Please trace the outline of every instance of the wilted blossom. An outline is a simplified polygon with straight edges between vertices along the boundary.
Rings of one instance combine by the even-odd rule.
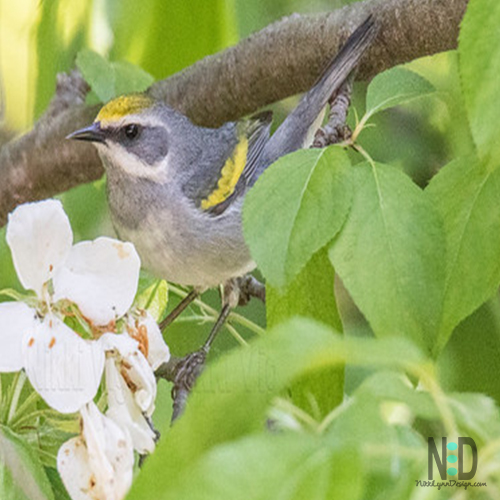
[[[100,412],[95,404],[90,402],[81,409],[81,423],[82,431],[80,436],[71,439],[62,445],[58,453],[57,466],[66,487],[73,500],[120,500],[125,496],[132,482],[134,457],[130,436],[111,419],[105,416]]]

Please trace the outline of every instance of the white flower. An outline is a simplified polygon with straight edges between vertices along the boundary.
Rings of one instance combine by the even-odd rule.
[[[0,372],[17,371],[24,368],[33,387],[50,406],[62,413],[81,412],[82,434],[63,444],[58,453],[58,469],[72,500],[122,500],[129,490],[132,480],[135,449],[143,454],[154,451],[156,434],[149,421],[154,409],[157,388],[154,371],[171,356],[155,320],[145,311],[130,311],[138,285],[140,261],[133,245],[108,238],[102,238],[72,245],[73,237],[68,219],[59,202],[50,200],[20,206],[8,217],[7,236],[17,274],[24,288],[35,291],[36,297],[24,299],[30,304],[16,302],[0,303]],[[93,339],[84,339],[65,323],[71,302],[78,306],[79,322],[87,324],[87,333]],[[100,385],[105,367],[108,408],[106,416],[100,413],[93,401]]]
[[[125,314],[132,305],[137,288],[140,266],[140,260],[133,244],[105,237],[72,245],[73,236],[69,222],[60,202],[56,200],[47,200],[42,202],[25,204],[18,207],[10,214],[7,227],[7,241],[12,253],[13,262],[20,281],[26,289],[34,290],[40,300],[48,300],[48,282],[53,279],[54,293],[52,301],[66,298],[76,303],[86,318],[96,325],[105,325]]]
[[[126,334],[119,335],[111,334],[104,334],[100,340],[102,343],[104,350],[114,354],[120,366],[120,372],[126,380],[128,385],[133,389],[133,396],[135,401],[141,410],[149,417],[154,410],[154,404],[156,396],[156,380],[151,367],[147,360],[139,348],[138,342]]]
[[[117,423],[122,428],[127,430],[131,437],[134,449],[142,454],[153,453],[155,446],[155,434],[134,398],[132,391],[119,370],[121,365],[113,356],[106,359],[105,371],[106,375],[106,384],[108,400],[108,407],[107,416]]]
[[[140,260],[132,243],[126,243],[106,237],[100,237],[93,241],[85,241],[77,244],[72,247],[64,266],[54,276],[54,300],[66,298],[76,303],[85,317],[89,319],[96,325],[105,325],[124,315],[132,305],[137,289],[140,267]]]
[[[140,261],[133,245],[108,238],[99,238],[92,242],[83,242],[72,246],[72,234],[68,219],[59,201],[50,200],[20,206],[8,217],[7,238],[16,271],[23,286],[35,292],[38,299],[37,311],[21,303],[0,303],[0,371],[7,372],[25,368],[31,383],[51,407],[63,413],[76,412],[96,395],[104,367],[104,354],[101,347],[94,342],[83,339],[63,323],[56,310],[57,300],[67,299],[77,304],[83,315],[94,325],[107,325],[125,314],[131,306],[137,289]]]
[[[53,200],[48,200],[40,203],[30,203],[19,206],[9,215],[6,236],[7,242],[12,252],[12,257],[16,271],[20,281],[24,288],[34,290],[38,296],[42,298],[44,285],[51,279],[58,268],[66,260],[72,245],[73,237],[69,221],[59,201]]]
[[[132,484],[134,459],[132,443],[127,431],[122,429],[111,419],[101,414],[94,403],[90,403],[81,409],[82,423],[82,434],[64,443],[58,452],[57,467],[64,484],[73,500],[120,500],[124,498]]]
[[[0,303],[0,340],[1,344],[0,355],[0,372],[13,372],[21,370],[24,366],[22,347],[22,339],[28,332],[33,332],[38,324],[35,312],[24,303],[16,302]]]
[[[104,366],[104,354],[96,342],[83,339],[56,317],[47,316],[43,321],[38,322],[34,329],[22,338],[23,362],[28,378],[35,389],[49,405],[62,413],[72,413],[79,410],[86,403],[94,398],[99,387]]]
[[[148,421],[154,410],[154,404],[156,396],[156,381],[153,370],[162,363],[168,361],[170,355],[157,324],[149,315],[145,314],[136,319],[130,319],[127,329],[128,333],[120,335],[108,333],[101,337],[100,342],[107,353],[106,366],[106,385],[108,397],[108,410],[107,415],[124,428],[129,431],[135,449],[141,454],[153,452],[155,445],[155,434]]]
[[[171,356],[169,350],[164,340],[158,325],[152,316],[148,312],[143,311],[140,316],[130,327],[132,331],[137,330],[137,336],[132,335],[141,343],[141,338],[147,338],[147,343],[146,347],[143,351],[154,372],[158,369],[160,365],[167,362]]]

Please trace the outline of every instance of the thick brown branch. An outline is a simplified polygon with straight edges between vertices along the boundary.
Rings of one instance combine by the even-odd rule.
[[[4,145],[9,142],[14,138],[16,134],[11,130],[5,127],[4,128],[0,128],[0,148]]]
[[[183,112],[199,123],[213,126],[249,113],[263,106],[310,88],[322,70],[335,54],[342,42],[370,13],[374,14],[380,30],[378,39],[363,61],[357,75],[357,79],[367,79],[390,67],[427,55],[455,48],[459,25],[467,4],[467,0],[367,0],[327,14],[311,16],[295,15],[283,19],[242,41],[238,45],[218,54],[206,58],[167,80],[154,84],[151,90],[153,95],[164,100]]]
[[[197,123],[212,126],[240,117],[273,102],[308,89],[337,50],[341,42],[370,13],[374,14],[380,26],[379,37],[360,67],[357,78],[366,79],[390,67],[423,56],[455,48],[460,21],[467,5],[467,0],[366,0],[328,14],[312,16],[293,15],[269,26],[228,50],[206,58],[180,73],[153,85],[150,93],[185,113]],[[97,109],[86,108],[82,103],[81,95],[83,88],[81,83],[73,98],[55,99],[59,101],[31,132],[3,147],[0,152],[0,226],[5,223],[7,213],[20,203],[52,196],[79,184],[98,179],[104,171],[92,146],[63,140],[66,134],[92,121]]]

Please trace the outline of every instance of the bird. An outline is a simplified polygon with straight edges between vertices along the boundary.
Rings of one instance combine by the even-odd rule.
[[[245,196],[265,170],[282,156],[310,146],[316,130],[320,127],[327,104],[355,69],[376,35],[376,23],[371,15],[352,34],[310,90],[304,94],[296,107],[285,119],[275,132],[271,134],[272,114],[269,110],[241,120],[226,123],[218,128],[207,128],[195,125],[183,114],[146,94],[134,94],[117,97],[103,106],[92,124],[69,135],[70,139],[93,142],[106,170],[108,201],[113,224],[120,238],[134,243],[144,266],[157,276],[178,284],[194,288],[170,316],[171,321],[203,290],[226,284],[252,271],[256,267],[244,239],[242,228],[242,209]],[[213,330],[219,329],[227,317],[230,305],[226,304]]]

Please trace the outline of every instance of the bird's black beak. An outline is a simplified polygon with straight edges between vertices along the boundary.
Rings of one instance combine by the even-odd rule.
[[[102,143],[106,142],[105,141],[105,137],[99,122],[94,122],[92,125],[76,131],[68,135],[65,139],[70,139],[86,141]]]

